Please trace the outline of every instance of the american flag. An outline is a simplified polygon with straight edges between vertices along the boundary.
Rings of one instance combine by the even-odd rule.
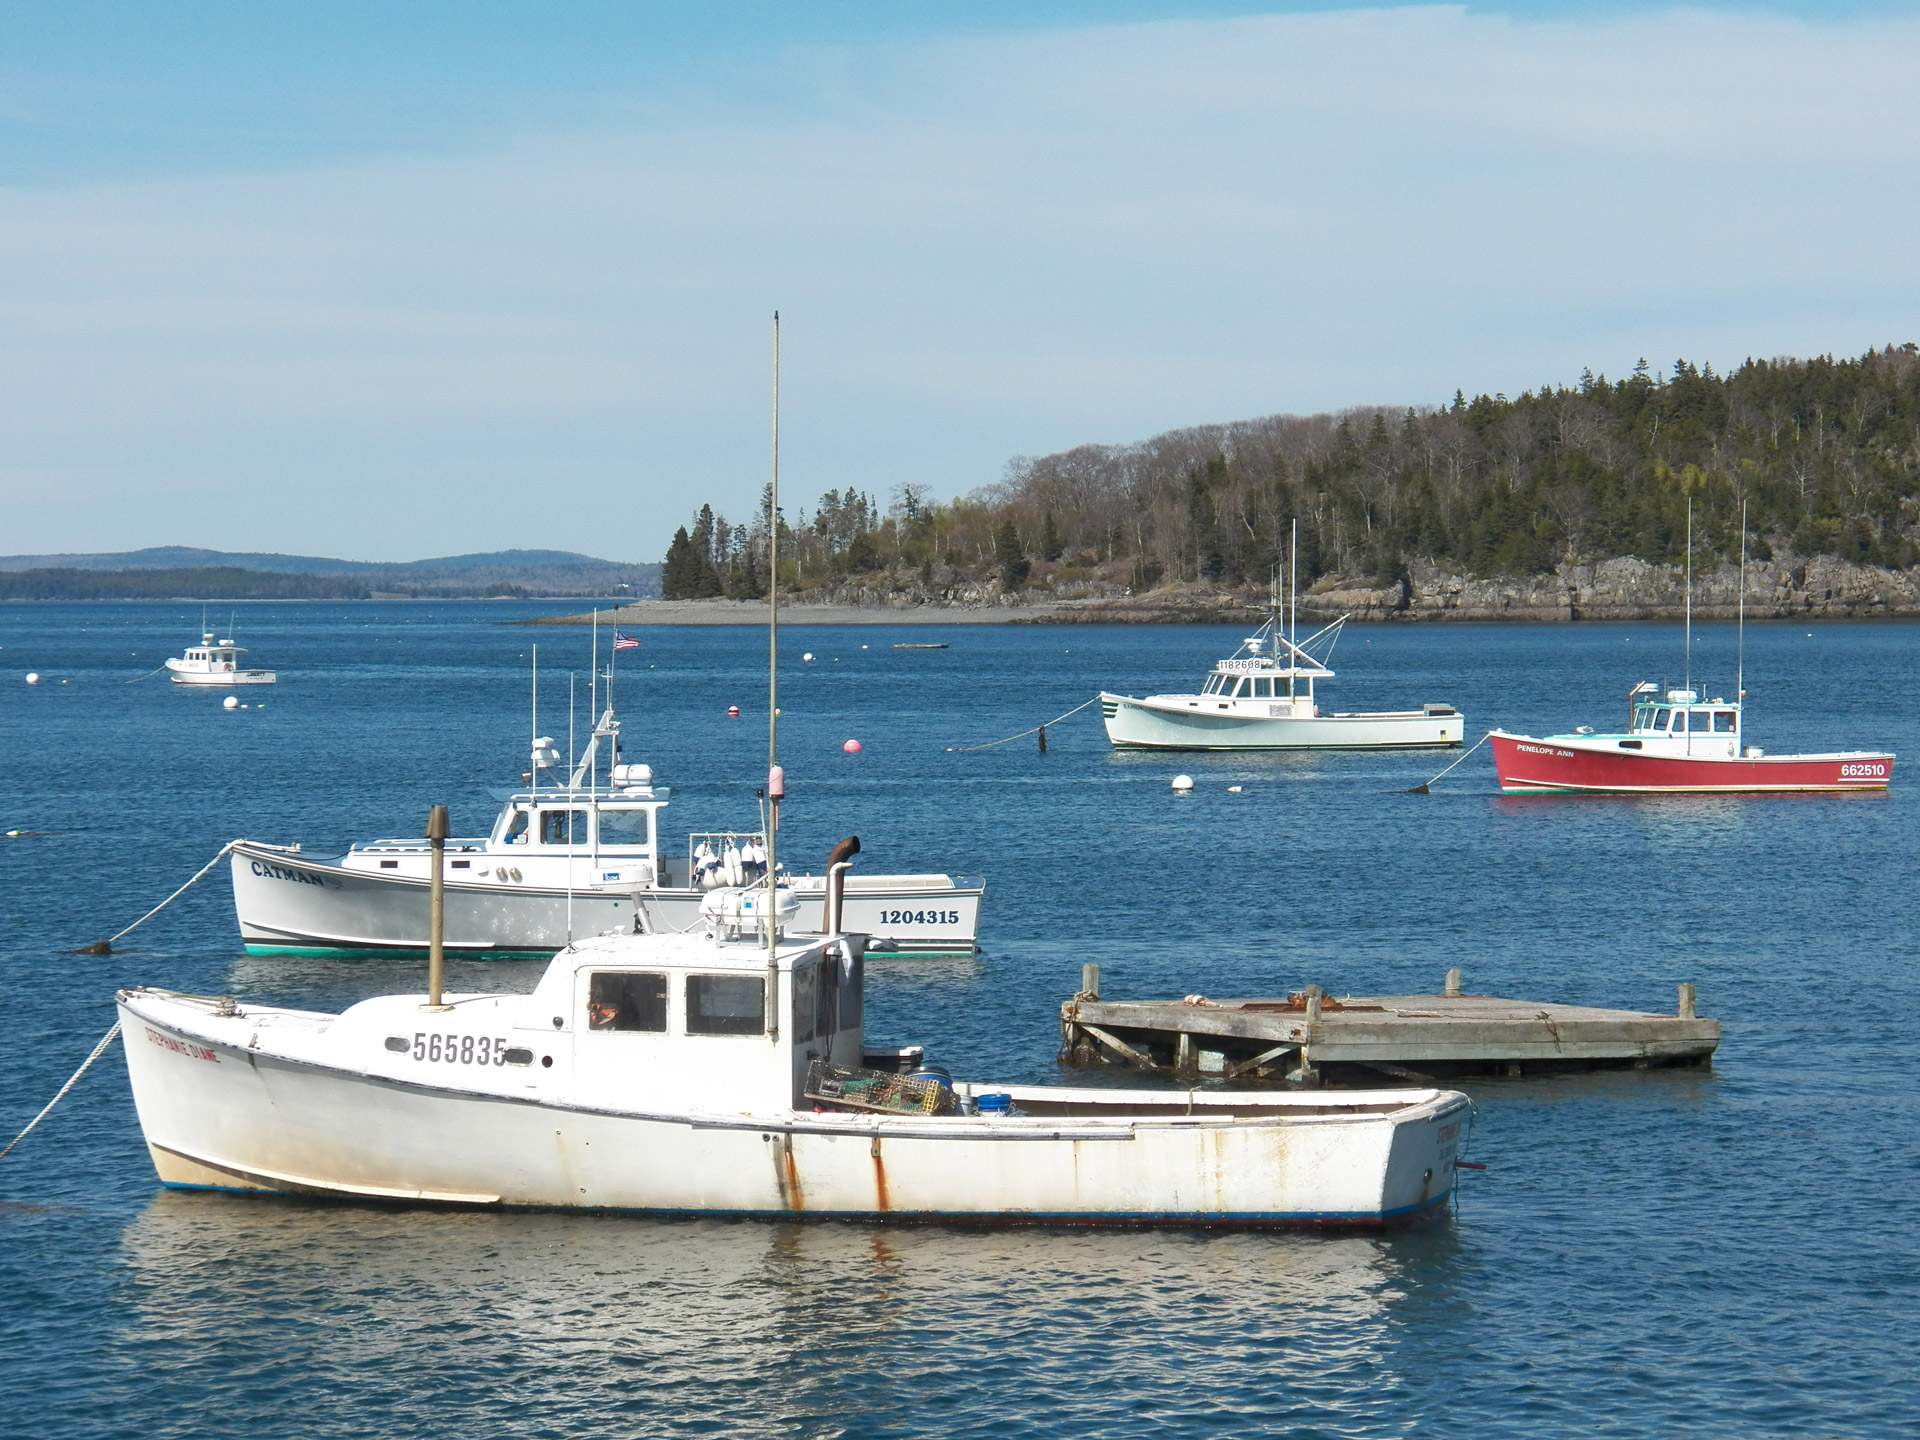
[[[617,630],[614,635],[613,646],[614,651],[619,651],[639,648],[641,643],[640,638],[623,636]]]

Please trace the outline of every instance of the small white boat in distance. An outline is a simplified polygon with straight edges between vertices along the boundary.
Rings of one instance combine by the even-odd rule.
[[[270,670],[241,668],[237,657],[247,652],[229,639],[216,639],[216,632],[205,631],[198,647],[188,648],[183,657],[166,659],[165,666],[176,685],[220,686],[274,684],[277,680],[276,672]]]
[[[1289,1093],[991,1085],[903,1075],[864,1065],[864,937],[833,934],[765,943],[766,889],[712,891],[697,933],[595,936],[556,954],[532,994],[387,995],[333,1015],[141,987],[117,993],[136,1112],[160,1180],[169,1187],[449,1204],[740,1216],[1125,1225],[1376,1225],[1441,1212],[1452,1190],[1468,1100],[1446,1089]],[[778,920],[791,919],[794,897],[778,891]]]
[[[1115,748],[1175,750],[1393,749],[1453,747],[1462,744],[1465,717],[1448,703],[1427,703],[1414,712],[1322,713],[1315,699],[1315,683],[1333,678],[1335,673],[1308,649],[1323,640],[1328,659],[1347,617],[1343,616],[1298,644],[1283,634],[1277,613],[1229,658],[1218,662],[1198,693],[1154,695],[1142,699],[1102,692],[1100,698],[1107,734]]]

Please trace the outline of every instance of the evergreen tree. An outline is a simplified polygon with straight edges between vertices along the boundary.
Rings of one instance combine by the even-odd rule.
[[[1050,563],[1059,560],[1064,551],[1064,544],[1057,529],[1052,510],[1044,510],[1040,546],[1041,558]]]
[[[665,555],[661,576],[662,599],[679,600],[696,598],[700,583],[700,558],[684,526],[677,529]]]
[[[1016,589],[1025,585],[1031,572],[1031,563],[1024,552],[1016,528],[1011,520],[1005,520],[995,535],[994,556],[1003,584],[1009,589]]]

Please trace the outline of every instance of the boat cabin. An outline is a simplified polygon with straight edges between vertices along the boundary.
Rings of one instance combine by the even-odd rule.
[[[551,1022],[552,1043],[571,1049],[573,1086],[578,1096],[643,1095],[665,1107],[733,1113],[808,1108],[802,1094],[813,1062],[858,1068],[863,1058],[865,936],[779,941],[770,968],[762,921],[767,902],[765,890],[723,890],[708,896],[698,928],[685,935],[603,936],[578,942],[555,957],[527,1004],[531,1016]],[[778,894],[783,933],[792,922],[796,903],[790,890]],[[766,1003],[769,981],[776,990],[772,1007]]]
[[[1651,683],[1642,683],[1631,692],[1629,727],[1618,742],[1622,748],[1652,750],[1666,755],[1735,756],[1740,754],[1741,703],[1717,697],[1705,699],[1694,689],[1669,689],[1663,692]]]
[[[1315,681],[1334,677],[1334,672],[1279,634],[1271,624],[1245,640],[1233,657],[1218,662],[1197,695],[1155,699],[1181,698],[1190,709],[1220,711],[1261,718],[1309,718],[1319,716],[1313,689]]]
[[[670,788],[653,786],[648,765],[618,766],[613,789],[500,792],[503,805],[488,836],[447,840],[447,881],[489,878],[567,885],[569,872],[581,887],[651,885],[664,875],[658,849],[658,812],[670,802]],[[431,848],[419,838],[389,838],[353,846],[342,861],[348,869],[392,871],[415,878],[428,876]]]

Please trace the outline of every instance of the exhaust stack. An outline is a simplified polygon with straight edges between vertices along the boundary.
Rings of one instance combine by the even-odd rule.
[[[845,874],[861,848],[858,836],[849,836],[834,847],[827,861],[827,884],[823,922],[823,932],[831,937],[842,934],[842,903],[844,898]]]

